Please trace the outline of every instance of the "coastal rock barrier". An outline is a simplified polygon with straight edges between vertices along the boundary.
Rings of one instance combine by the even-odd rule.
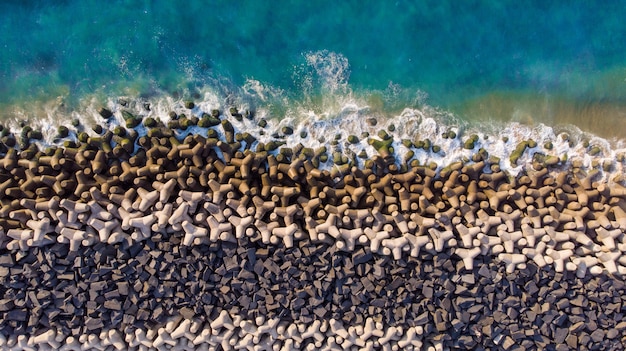
[[[258,143],[252,135],[236,131],[220,113],[166,125],[126,115],[127,128],[93,128],[97,135],[77,134],[75,140],[41,150],[27,138],[37,135],[28,130],[19,142],[13,134],[3,135],[0,165],[0,347],[12,349],[120,350],[129,349],[384,349],[613,349],[624,347],[624,308],[626,261],[626,189],[617,183],[597,180],[598,169],[585,172],[557,161],[534,162],[515,177],[500,169],[499,161],[477,152],[474,158],[439,167],[400,162],[394,158],[388,134],[370,141],[377,151],[362,168],[341,153],[303,147],[280,148],[280,143]],[[190,124],[201,125],[208,133],[177,137],[176,132]],[[527,145],[511,157],[517,162]],[[318,167],[330,157],[331,168]],[[134,129],[146,127],[141,137]]]

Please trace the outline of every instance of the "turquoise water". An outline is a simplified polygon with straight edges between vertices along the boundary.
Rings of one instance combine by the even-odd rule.
[[[0,99],[3,117],[41,118],[40,104],[62,101],[65,110],[80,110],[86,99],[100,101],[119,96],[193,96],[211,88],[222,100],[252,92],[257,105],[270,104],[278,118],[290,109],[283,106],[296,103],[319,112],[329,108],[329,96],[338,106],[349,96],[390,115],[406,107],[434,106],[453,113],[461,120],[541,122],[553,125],[571,123],[596,134],[617,139],[626,137],[626,25],[626,6],[619,2],[556,1],[402,1],[390,2],[368,1],[295,1],[273,2],[251,1],[123,1],[68,0],[64,1],[5,1],[0,4]]]

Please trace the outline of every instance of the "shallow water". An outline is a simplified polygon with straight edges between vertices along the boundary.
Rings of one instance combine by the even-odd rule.
[[[277,118],[293,117],[295,111],[309,110],[318,115],[339,113],[349,102],[369,106],[372,111],[391,117],[407,108],[430,106],[452,113],[461,121],[513,121],[553,125],[574,124],[583,130],[612,139],[624,139],[624,111],[626,96],[626,29],[620,21],[626,14],[626,7],[618,3],[599,6],[588,2],[545,2],[486,1],[460,4],[452,1],[351,2],[290,2],[279,5],[264,2],[188,1],[184,4],[152,1],[114,1],[103,7],[99,1],[7,1],[0,4],[0,102],[2,119],[41,120],[52,114],[55,121],[76,111],[81,117],[89,107],[122,96],[139,97],[197,96],[210,89],[223,105],[248,103],[269,110]]]

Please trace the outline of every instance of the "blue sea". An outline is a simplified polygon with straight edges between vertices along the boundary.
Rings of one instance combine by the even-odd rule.
[[[392,119],[407,109],[416,109],[442,123],[492,131],[518,124],[532,128],[543,125],[559,130],[586,132],[614,142],[626,138],[626,7],[625,2],[555,1],[278,1],[166,1],[136,0],[103,2],[94,0],[22,1],[2,1],[0,7],[0,117],[6,125],[23,119],[32,123],[65,124],[77,117],[89,120],[98,106],[110,105],[119,99],[150,101],[155,105],[174,104],[188,98],[217,107],[237,106],[258,111],[268,118],[279,120],[294,118],[298,121],[344,116],[346,108]]]

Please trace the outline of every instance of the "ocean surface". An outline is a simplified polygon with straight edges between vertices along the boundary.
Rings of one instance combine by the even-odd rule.
[[[528,128],[555,136],[566,130],[571,135],[599,136],[619,146],[626,135],[626,5],[622,2],[555,1],[337,1],[163,1],[137,0],[104,2],[91,0],[36,1],[1,1],[0,7],[0,120],[10,126],[23,119],[46,130],[75,118],[97,122],[96,108],[100,106],[112,106],[122,98],[128,101],[148,101],[163,114],[190,99],[209,108],[238,107],[272,120],[314,125],[330,120],[337,122],[356,112],[358,120],[374,116],[393,121],[409,111],[417,112],[441,125],[499,135],[506,128]]]

